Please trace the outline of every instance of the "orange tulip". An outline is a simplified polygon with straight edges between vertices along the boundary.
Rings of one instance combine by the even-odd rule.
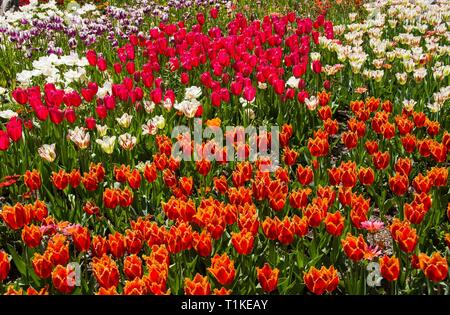
[[[409,221],[401,221],[397,219],[394,219],[390,227],[390,231],[393,238],[399,245],[401,250],[407,253],[411,253],[417,245],[418,239],[417,233],[415,229],[411,227]]]
[[[386,255],[379,259],[380,269],[380,270],[382,277],[388,281],[393,281],[397,280],[400,272],[400,264],[399,259],[394,256],[390,257],[386,256]]]
[[[100,287],[96,295],[118,295],[116,287],[112,287],[108,289],[103,288],[105,287]]]
[[[145,282],[139,278],[136,278],[130,281],[126,281],[125,284],[123,291],[123,295],[142,295],[146,294],[147,290],[147,288]]]
[[[42,222],[44,218],[46,218],[48,215],[48,210],[46,205],[43,201],[39,200],[36,200],[35,204],[34,202],[34,207],[32,207],[31,212],[31,216],[35,221]]]
[[[113,233],[115,234],[109,234],[108,239],[108,243],[111,254],[116,258],[122,257],[125,251],[125,243],[123,235],[118,232]]]
[[[101,258],[94,257],[92,263],[93,272],[98,284],[106,289],[110,289],[112,287],[117,287],[120,277],[119,271],[116,264],[114,260],[104,254]]]
[[[16,203],[14,206],[4,205],[1,213],[0,214],[1,217],[8,227],[14,230],[17,230],[30,223],[31,219],[31,213],[30,208],[26,207],[19,203]]]
[[[53,270],[52,275],[52,281],[55,288],[60,292],[66,294],[70,293],[74,290],[75,286],[75,282],[74,275],[75,277],[73,266],[69,265],[65,267],[61,265],[57,265],[55,269]]]
[[[404,175],[408,177],[412,169],[412,163],[410,159],[408,158],[399,158],[394,166],[395,171],[401,175]]]
[[[266,217],[264,221],[262,223],[262,228],[265,235],[268,239],[273,240],[277,239],[278,235],[277,231],[278,227],[278,225],[280,222],[278,218],[279,217],[276,217],[273,219],[269,217]]]
[[[292,208],[297,209],[302,209],[306,207],[308,203],[308,197],[311,193],[313,191],[309,188],[304,188],[306,189],[301,189],[294,191],[292,191],[289,197],[289,201]]]
[[[404,206],[404,212],[405,218],[409,221],[414,224],[420,224],[428,210],[425,208],[424,204],[419,204],[412,202],[414,203],[405,203]]]
[[[233,260],[230,259],[226,253],[220,255],[216,254],[211,260],[211,267],[208,268],[208,270],[216,279],[221,285],[226,286],[230,285],[233,281],[235,276],[235,271],[234,264]]]
[[[348,131],[343,133],[342,134],[342,141],[347,148],[348,149],[350,150],[356,147],[358,143],[358,136],[356,132]]]
[[[184,291],[186,295],[208,295],[211,293],[211,289],[209,281],[207,276],[203,276],[198,273],[197,273],[192,281],[190,278],[185,278],[185,284]]]
[[[407,192],[409,185],[408,177],[399,173],[396,173],[396,175],[392,177],[389,178],[389,182],[390,188],[393,193],[398,196],[402,196],[403,195]]]
[[[4,281],[7,277],[10,270],[10,264],[9,257],[5,251],[1,250],[0,253],[0,282]]]
[[[284,152],[284,160],[285,164],[290,166],[294,164],[295,164],[299,154],[295,151],[289,148],[290,147],[285,147]]]
[[[368,140],[365,143],[365,147],[367,152],[371,155],[377,152],[378,152],[378,143],[376,141],[372,141]]]
[[[73,243],[74,243],[76,249],[80,252],[85,252],[89,250],[91,243],[91,239],[89,229],[85,227],[78,226],[72,234]]]
[[[22,239],[26,245],[27,246],[31,248],[35,248],[36,247],[40,244],[42,236],[42,234],[38,226],[32,225],[26,225],[22,231]]]
[[[103,193],[103,203],[105,207],[110,209],[114,209],[118,206],[119,202],[119,194],[117,190],[115,189],[106,188],[104,192]]]
[[[336,270],[333,265],[328,268],[322,266],[320,270],[315,268],[316,267],[311,267],[309,271],[304,275],[304,281],[309,291],[310,291],[317,295],[320,295],[326,292],[330,293],[336,289],[339,283],[339,278]]]
[[[157,176],[157,169],[155,165],[155,163],[147,163],[144,168],[144,176],[146,180],[150,183],[154,182],[156,180]]]
[[[357,237],[353,236],[349,232],[344,240],[343,238],[341,241],[342,246],[347,257],[354,261],[358,261],[362,259],[367,249],[367,245],[362,235],[361,234]]]
[[[207,257],[211,255],[212,249],[212,240],[211,236],[207,231],[203,230],[200,234],[198,232],[194,232],[193,235],[193,246],[197,253],[202,257]]]
[[[103,237],[99,235],[97,235],[93,237],[92,244],[92,252],[94,256],[99,258],[108,253],[109,249],[109,244],[107,240]]]
[[[420,193],[422,192],[427,193],[430,191],[432,182],[428,176],[424,176],[420,173],[413,179],[412,184],[416,192]]]
[[[244,230],[237,233],[232,233],[231,241],[235,249],[239,254],[243,255],[247,255],[251,253],[253,249],[254,237],[252,233],[246,230]]]
[[[126,248],[128,253],[131,254],[138,254],[141,250],[143,245],[138,233],[134,231],[130,230],[126,230],[125,243]]]
[[[389,164],[390,156],[389,152],[382,152],[378,151],[372,155],[372,159],[374,164],[377,169],[385,169]]]
[[[34,190],[38,190],[41,186],[42,182],[41,181],[41,176],[38,170],[33,169],[32,171],[27,170],[25,173],[24,178],[25,185],[32,191]]]
[[[69,184],[70,184],[72,188],[77,188],[79,185],[81,181],[81,175],[79,170],[73,169],[69,175]]]
[[[97,215],[99,213],[100,209],[95,203],[91,201],[88,201],[84,204],[83,209],[88,215]]]
[[[312,182],[313,178],[313,173],[312,169],[308,166],[303,167],[302,165],[298,165],[297,171],[296,172],[297,176],[297,180],[303,185],[305,186],[310,184]]]
[[[32,264],[34,270],[37,276],[42,279],[46,279],[50,277],[52,271],[53,265],[47,252],[45,252],[44,255],[38,254],[40,253],[35,253],[33,257]]]
[[[139,189],[141,182],[141,176],[138,170],[136,169],[135,169],[129,173],[127,177],[127,181],[131,188],[137,190],[135,189]]]
[[[126,257],[124,261],[124,265],[123,269],[124,273],[129,280],[132,280],[136,278],[140,278],[142,275],[142,261],[137,255],[133,254],[131,255]]]
[[[130,173],[130,166],[126,166],[122,164],[120,167],[114,166],[114,170],[113,170],[115,178],[117,182],[123,183],[127,181],[127,178]]]
[[[57,173],[53,172],[52,173],[51,179],[55,187],[60,190],[63,190],[68,186],[69,182],[69,175],[63,170],[59,170]]]
[[[448,266],[447,259],[441,256],[440,252],[434,252],[431,257],[430,257],[423,253],[419,253],[419,264],[420,268],[424,273],[426,277],[432,281],[437,282],[442,281],[447,278],[448,272]]]
[[[132,204],[133,200],[133,192],[127,187],[126,186],[123,190],[119,190],[117,191],[119,199],[119,205],[124,208],[128,207]]]
[[[368,167],[367,168],[361,167],[359,170],[358,175],[360,183],[364,185],[369,185],[369,186],[373,184],[375,177],[375,176],[374,172],[372,168]]]
[[[339,236],[341,235],[344,228],[344,224],[345,218],[341,215],[342,214],[338,211],[334,213],[328,213],[325,219],[325,223],[326,231],[330,234],[334,236]]]
[[[265,292],[269,293],[277,289],[279,270],[278,268],[271,268],[268,263],[265,263],[263,267],[261,268],[256,267],[257,277],[260,284],[262,288]]]
[[[61,234],[57,234],[52,237],[48,243],[47,248],[48,253],[50,259],[54,265],[61,265],[65,266],[69,261],[70,257],[69,252],[69,245],[65,236]]]
[[[221,289],[214,288],[216,289],[213,290],[213,294],[216,295],[231,295],[232,291],[231,289],[226,289],[225,287],[221,287]]]
[[[415,150],[416,144],[416,138],[415,136],[410,134],[406,134],[405,136],[401,137],[401,139],[402,145],[406,152],[411,153]]]

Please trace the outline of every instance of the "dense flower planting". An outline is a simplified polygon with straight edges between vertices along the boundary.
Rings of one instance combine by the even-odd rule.
[[[450,142],[449,125],[449,5],[447,1],[317,1],[313,2],[282,1],[276,6],[257,2],[207,1],[136,1],[127,3],[65,3],[29,1],[0,17],[0,142],[0,294],[97,294],[101,295],[184,294],[449,294],[450,210],[448,179]],[[189,152],[189,159],[176,158],[173,150],[179,145]],[[253,126],[261,129],[256,135],[246,137],[244,131]],[[202,137],[199,142],[189,134],[198,128]],[[222,132],[223,138],[211,137],[210,129]],[[277,157],[260,153],[269,146]],[[180,126],[186,127],[182,133],[172,134]]]

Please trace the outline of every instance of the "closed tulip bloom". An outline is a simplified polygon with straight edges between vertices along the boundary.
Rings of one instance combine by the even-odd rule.
[[[145,165],[144,172],[144,176],[146,180],[150,183],[154,182],[156,180],[157,176],[157,171],[156,167],[154,163],[148,163]]]
[[[421,192],[427,193],[430,191],[432,183],[429,177],[427,176],[425,176],[420,173],[413,179],[412,184],[414,188],[417,193],[423,193]]]
[[[106,238],[103,237],[99,235],[97,235],[93,237],[92,242],[92,252],[94,256],[99,258],[108,253],[109,249],[109,244]]]
[[[142,269],[142,261],[137,255],[133,254],[131,255],[126,257],[124,261],[124,265],[123,269],[124,273],[129,280],[132,280],[136,278],[140,278],[142,275],[143,270]]]
[[[349,131],[348,132],[344,132],[342,135],[342,141],[347,148],[348,149],[352,149],[356,147],[358,143],[358,137],[357,133]]]
[[[141,250],[143,245],[138,233],[134,231],[130,230],[126,231],[125,241],[125,245],[128,253],[133,254],[138,254]]]
[[[230,285],[233,281],[235,276],[235,271],[234,264],[233,260],[230,259],[226,253],[220,255],[216,254],[211,260],[211,267],[208,268],[208,270],[215,278],[221,285],[226,286]]]
[[[399,259],[394,256],[390,257],[386,255],[379,259],[379,260],[381,276],[389,282],[397,280],[400,272],[400,264]]]
[[[360,183],[364,185],[368,185],[369,186],[373,184],[375,177],[375,176],[374,172],[372,168],[368,167],[367,168],[361,167],[359,170],[358,175]]]
[[[46,279],[50,277],[52,272],[53,265],[47,252],[45,252],[44,255],[38,254],[40,253],[35,253],[32,260],[32,266],[34,271],[38,277],[42,279]]]
[[[69,262],[70,258],[69,249],[69,245],[67,239],[63,234],[57,234],[52,237],[48,243],[47,247],[47,251],[50,259],[54,265],[61,265],[65,266]]]
[[[272,269],[268,263],[265,263],[263,267],[262,268],[256,267],[257,277],[260,284],[262,288],[265,292],[269,293],[277,289],[279,273],[279,269],[278,268],[274,268]]]
[[[400,138],[402,143],[402,145],[406,152],[410,153],[414,152],[416,145],[416,138],[415,136],[410,134],[406,134],[406,135]]]
[[[321,269],[316,269],[318,268],[312,267],[304,276],[304,281],[309,291],[317,295],[320,295],[326,292],[330,293],[334,291],[337,287],[339,283],[339,277],[335,268],[332,266],[328,268],[322,265]]]
[[[78,226],[72,234],[72,238],[75,248],[80,252],[84,252],[89,250],[90,248],[91,242],[91,238],[88,227],[84,227]]]
[[[59,265],[53,270],[52,275],[52,281],[54,286],[58,291],[62,293],[67,294],[71,293],[74,289],[76,283],[74,278],[75,274],[75,271],[71,265],[66,266],[68,267],[61,266],[63,265]]]
[[[8,150],[9,146],[10,146],[10,142],[9,137],[6,131],[0,130],[0,151],[4,151]]]
[[[353,187],[357,184],[356,183],[357,176],[355,171],[350,169],[345,169],[347,170],[343,170],[341,176],[341,180],[344,187]]]
[[[430,257],[423,253],[419,254],[419,264],[420,268],[424,273],[427,278],[434,282],[440,282],[447,278],[448,274],[448,266],[447,259],[438,252],[434,252],[431,257]]]
[[[297,209],[302,209],[306,207],[308,203],[308,197],[311,193],[313,191],[309,188],[304,188],[306,189],[301,189],[294,191],[292,191],[289,197],[289,201],[292,208]]]
[[[362,235],[361,234],[357,237],[354,236],[349,233],[350,234],[347,234],[346,238],[341,240],[341,243],[345,253],[347,257],[354,261],[358,261],[362,259],[367,249],[367,245]]]
[[[7,277],[9,273],[10,269],[10,262],[9,257],[6,253],[5,251],[1,250],[0,253],[0,282],[4,281]]]
[[[387,167],[389,164],[390,156],[389,152],[381,152],[377,151],[379,152],[374,153],[372,157],[373,162],[376,168],[381,170],[387,168]]]
[[[409,185],[408,177],[399,173],[398,173],[394,176],[389,178],[389,185],[391,190],[395,195],[400,196],[404,195],[407,192]]]
[[[22,135],[22,122],[20,118],[16,117],[12,117],[6,125],[6,129],[9,137],[15,142],[19,141],[21,139]]]
[[[417,204],[413,202],[412,204],[406,203],[404,205],[404,212],[405,218],[409,221],[414,224],[420,224],[423,220],[423,219],[427,212],[428,211],[423,204]]]
[[[115,189],[106,188],[104,192],[103,193],[103,203],[105,207],[110,209],[114,209],[118,206],[119,202],[119,194],[117,190]]]
[[[135,169],[128,175],[127,179],[128,183],[132,189],[139,189],[141,182],[141,176],[139,170]]]
[[[394,219],[390,227],[391,237],[398,243],[401,250],[407,253],[411,253],[415,248],[418,242],[418,238],[416,229],[412,228],[408,221],[401,221],[397,219]]]
[[[194,278],[194,279],[185,278],[185,282],[184,291],[186,295],[209,295],[211,292],[211,287],[207,276],[203,276],[198,273],[197,273]]]
[[[279,217],[276,217],[273,219],[269,217],[266,217],[264,221],[262,223],[262,227],[264,234],[268,239],[273,240],[277,239],[278,234],[277,233],[277,229],[278,225],[280,222],[278,218]]]
[[[29,207],[26,207],[19,203],[17,203],[13,206],[5,205],[4,204],[0,216],[9,228],[14,229],[12,230],[17,230],[30,223],[32,218],[32,214]]]
[[[403,175],[408,176],[410,173],[412,169],[412,163],[410,159],[408,158],[399,158],[394,166],[395,171],[400,174]]]
[[[365,142],[365,147],[367,152],[371,155],[377,152],[378,152],[378,143],[375,141],[369,141],[369,140]]]
[[[197,253],[202,257],[207,257],[211,255],[212,249],[212,240],[211,236],[207,231],[203,230],[200,234],[198,233],[194,233],[193,236],[193,246]]]
[[[54,186],[59,190],[63,190],[68,186],[69,182],[69,176],[64,170],[59,170],[57,173],[53,172],[52,171],[52,176],[51,178]]]
[[[254,237],[252,233],[245,230],[244,230],[237,233],[232,233],[231,241],[234,247],[239,254],[243,255],[247,255],[251,253],[253,249]]]
[[[301,184],[305,186],[310,184],[312,182],[313,178],[313,173],[312,169],[308,166],[303,167],[302,165],[298,165],[297,172],[296,170],[297,179]]]
[[[120,277],[119,271],[116,264],[114,260],[104,254],[101,258],[94,257],[92,263],[93,272],[97,282],[102,288],[109,289],[113,287],[117,287],[118,283],[119,283]]]
[[[335,236],[339,236],[341,235],[344,228],[344,226],[345,218],[340,214],[342,213],[338,211],[334,213],[328,213],[325,219],[325,223],[326,231],[331,235]]]
[[[123,235],[118,232],[113,233],[115,234],[109,234],[108,239],[108,241],[109,249],[112,255],[116,258],[118,258],[122,257],[125,251],[125,243]]]
[[[295,225],[291,222],[290,218],[286,216],[283,220],[277,224],[277,238],[280,243],[284,245],[288,245],[292,243],[294,239],[295,233]]]
[[[25,185],[32,191],[40,189],[41,185],[41,176],[38,170],[33,169],[33,171],[26,170],[28,171],[25,172],[24,179]]]
[[[39,227],[36,226],[32,224],[33,225],[26,225],[22,231],[22,239],[27,246],[31,248],[35,248],[36,247],[40,244],[42,236],[42,234],[39,228]]]

